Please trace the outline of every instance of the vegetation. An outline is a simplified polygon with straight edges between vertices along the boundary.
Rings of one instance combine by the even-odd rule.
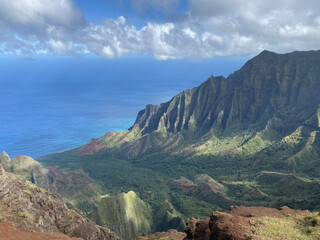
[[[311,240],[320,239],[320,227],[319,229],[320,221],[320,215],[310,215],[305,217],[301,216],[293,216],[286,218],[274,218],[266,217],[256,220],[255,224],[259,225],[256,228],[257,230],[251,239],[261,240],[278,239],[289,240],[293,239],[302,240]]]
[[[32,219],[33,218],[31,214],[25,211],[19,211],[15,214],[19,217],[22,217]]]
[[[23,192],[29,195],[31,195],[31,191],[27,189],[25,190],[23,190]]]
[[[81,167],[87,177],[94,180],[101,188],[93,194],[74,200],[74,206],[86,212],[97,211],[97,194],[115,196],[123,192],[134,191],[144,203],[152,208],[152,217],[146,218],[150,225],[155,224],[154,230],[161,231],[173,226],[180,228],[187,218],[194,217],[205,218],[214,210],[226,210],[231,205],[260,205],[274,207],[286,205],[292,208],[320,210],[319,164],[320,152],[319,106],[320,102],[320,70],[319,66],[320,52],[307,52],[279,55],[264,51],[226,79],[222,77],[211,77],[197,88],[181,92],[170,101],[156,106],[150,105],[140,112],[133,127],[122,133],[109,133],[94,141],[105,146],[97,152],[87,144],[81,148],[45,156],[38,160],[47,166],[59,166],[58,170],[73,172]],[[211,177],[211,182],[197,182],[196,178],[200,173]],[[190,181],[192,185],[175,184],[182,177]],[[82,204],[90,197],[94,199],[95,204],[88,205]],[[214,182],[221,184],[222,188],[212,188]],[[114,223],[101,221],[105,226]]]
[[[152,211],[151,207],[140,199],[132,190],[127,193],[122,193],[118,195],[113,197],[107,196],[102,198],[100,202],[99,206],[97,210],[91,214],[91,218],[92,218],[101,225],[116,232],[123,240],[131,239],[135,238],[143,234],[144,235],[150,234],[153,227],[152,216]]]

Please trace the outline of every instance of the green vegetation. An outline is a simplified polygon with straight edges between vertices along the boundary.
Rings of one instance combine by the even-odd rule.
[[[27,189],[25,190],[23,190],[23,192],[29,195],[31,195],[31,191]]]
[[[123,193],[113,197],[108,196],[101,199],[99,206],[97,210],[90,215],[97,222],[103,226],[116,232],[123,240],[131,239],[135,238],[143,234],[145,235],[150,234],[153,227],[152,216],[152,210],[150,206],[144,202],[137,196],[135,192],[129,191],[127,194]]]
[[[31,214],[25,211],[18,211],[16,214],[16,216],[21,217],[32,219],[33,217]]]
[[[125,132],[108,133],[95,141],[108,145],[99,151],[87,156],[84,150],[94,150],[88,146],[38,158],[46,167],[59,166],[57,170],[71,174],[81,168],[86,175],[85,179],[91,179],[100,186],[74,197],[73,205],[86,213],[93,212],[90,216],[105,226],[123,225],[116,219],[121,219],[122,214],[110,210],[117,206],[114,197],[103,198],[98,206],[99,195],[115,196],[133,190],[152,212],[152,216],[144,217],[140,213],[133,214],[143,218],[143,225],[149,224],[151,230],[163,231],[173,226],[178,229],[190,217],[206,218],[213,210],[227,210],[230,205],[259,205],[273,207],[284,205],[294,208],[314,210],[320,210],[319,160],[320,156],[320,77],[320,52],[307,52],[279,55],[265,51],[226,79],[222,77],[211,77],[198,87],[181,93],[168,102],[156,106],[148,105],[145,110],[139,112],[135,125]],[[209,182],[196,180],[201,173],[209,176]],[[189,180],[191,185],[176,182],[182,177]],[[121,204],[122,209],[133,205]]]
[[[311,215],[304,217],[301,216],[297,217],[292,216],[287,218],[274,218],[266,217],[256,220],[256,224],[258,225],[257,230],[251,239],[256,240],[282,239],[285,240],[297,239],[298,240],[311,240],[320,239],[320,215]]]

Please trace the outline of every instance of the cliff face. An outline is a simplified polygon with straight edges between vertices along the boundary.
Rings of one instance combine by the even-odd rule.
[[[202,130],[209,129],[215,126],[227,132],[234,130],[241,130],[254,123],[265,125],[268,118],[277,116],[284,120],[293,119],[297,122],[305,121],[316,113],[320,100],[320,77],[320,69],[319,65],[320,59],[320,51],[312,52],[297,52],[281,55],[265,51],[249,61],[240,69],[226,79],[222,77],[211,77],[200,86],[191,90],[187,90],[174,97],[171,101],[156,106],[148,105],[145,110],[139,112],[133,129],[138,127],[145,134],[163,128],[168,132],[175,133],[185,130]]]
[[[17,175],[6,173],[1,164],[0,167],[0,214],[1,212],[0,221],[8,221],[14,223],[14,225],[18,230],[27,231],[62,233],[72,237],[80,237],[89,240],[99,240],[103,239],[107,240],[118,239],[114,234],[107,230],[96,225],[93,221],[89,220],[76,211],[68,209],[62,201],[55,195],[50,193],[23,179]]]
[[[150,206],[145,203],[137,196],[135,192],[130,191],[127,193],[122,193],[116,196],[107,196],[101,199],[99,206],[97,211],[91,214],[91,218],[92,218],[101,225],[109,228],[120,236],[124,240],[130,240],[142,235],[146,235],[151,233],[153,226],[152,215],[152,211]]]
[[[45,168],[38,162],[29,156],[21,155],[16,156],[11,160],[9,156],[4,152],[0,157],[0,162],[8,172],[16,174],[44,189],[52,193],[58,194],[61,199],[71,204],[71,201],[74,205],[73,206],[79,209],[84,213],[88,214],[92,209],[96,207],[98,203],[97,199],[100,193],[102,187],[99,183],[95,182],[85,173],[81,167],[78,169],[73,171],[69,171],[65,169],[61,169],[57,166],[49,168]]]
[[[226,78],[222,77],[211,77],[201,85],[190,90],[186,90],[175,96],[168,102],[157,105],[147,105],[145,109],[139,112],[133,127],[124,133],[108,134],[98,139],[94,139],[87,145],[80,148],[80,155],[90,155],[104,148],[117,148],[121,145],[121,149],[114,154],[119,157],[134,158],[147,153],[177,149],[181,144],[185,147],[196,141],[201,142],[214,138],[224,139],[236,135],[253,135],[271,126],[275,132],[282,136],[292,133],[296,128],[307,121],[309,125],[316,129],[319,125],[318,112],[320,101],[320,51],[300,52],[295,52],[287,54],[280,54],[264,51],[246,63],[243,67]],[[248,139],[243,138],[237,145],[239,146]]]

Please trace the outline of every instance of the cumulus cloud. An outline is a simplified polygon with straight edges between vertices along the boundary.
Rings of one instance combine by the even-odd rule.
[[[106,18],[99,24],[90,23],[85,19],[81,10],[70,0],[0,0],[0,53],[23,54],[60,54],[67,55],[96,54],[108,58],[115,58],[128,54],[148,54],[160,60],[186,58],[209,58],[217,56],[247,56],[256,54],[264,49],[279,52],[314,49],[319,48],[320,28],[320,2],[316,0],[301,1],[297,0],[269,1],[235,0],[214,1],[210,0],[188,0],[189,10],[170,22],[149,22],[139,28],[127,23],[126,19],[122,15],[115,19]],[[132,5],[136,11],[145,11],[150,7],[159,11],[169,11],[174,6],[178,6],[180,0],[131,0]]]

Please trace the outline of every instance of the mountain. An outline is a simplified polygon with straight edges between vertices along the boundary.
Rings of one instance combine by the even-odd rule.
[[[77,211],[68,209],[64,203],[55,195],[44,190],[16,175],[11,173],[6,173],[1,164],[0,165],[0,214],[0,222],[12,222],[18,231],[14,230],[8,223],[1,223],[1,227],[6,226],[7,231],[11,231],[9,239],[15,235],[21,236],[21,232],[35,232],[62,233],[72,237],[77,237],[88,240],[115,240],[119,239],[115,234],[103,228],[98,226],[92,221],[86,218]],[[45,239],[68,239],[68,238],[58,234],[40,234],[34,234],[34,239],[39,238],[41,236]],[[25,237],[33,238],[30,234],[26,233]],[[5,232],[0,234],[7,234]]]
[[[152,210],[150,206],[142,201],[136,194],[135,192],[131,191],[130,192],[118,194],[117,196],[104,196],[101,200],[98,209],[89,216],[99,224],[99,225],[104,226],[112,230],[124,240],[137,238],[138,236],[150,234],[153,227],[152,216]]]
[[[264,51],[257,56],[248,61],[243,67],[226,78],[212,76],[198,87],[184,91],[174,97],[168,102],[157,105],[147,105],[145,109],[139,112],[133,126],[128,131],[108,133],[76,149],[41,157],[36,159],[46,166],[61,171],[73,172],[79,169],[91,179],[100,184],[101,195],[115,195],[133,190],[139,198],[152,208],[152,221],[155,231],[162,231],[172,228],[182,230],[187,219],[192,217],[203,218],[209,215],[212,210],[227,210],[230,205],[265,206],[278,208],[284,205],[294,208],[314,210],[320,209],[320,163],[320,51],[296,52],[285,54],[280,54]],[[91,207],[92,212],[97,210],[97,205]]]
[[[134,125],[130,130],[122,133],[109,133],[98,139],[94,139],[88,144],[79,149],[81,155],[91,154],[104,148],[122,146],[114,154],[119,157],[134,158],[145,153],[153,153],[157,151],[168,151],[172,149],[176,150],[180,144],[185,148],[188,144],[204,142],[208,139],[223,139],[237,135],[242,136],[235,142],[236,146],[227,147],[226,150],[234,150],[244,145],[259,132],[268,127],[273,129],[276,134],[275,138],[285,136],[292,132],[303,123],[308,120],[311,127],[317,129],[319,123],[317,119],[317,113],[320,101],[320,93],[319,78],[320,70],[318,65],[320,52],[297,52],[281,55],[270,52],[264,51],[244,65],[240,70],[235,72],[226,79],[222,77],[211,77],[199,87],[184,91],[171,99],[169,102],[158,105],[149,105],[143,110],[139,112]],[[210,148],[222,152],[217,145],[210,143]],[[189,151],[199,151],[195,147]]]

